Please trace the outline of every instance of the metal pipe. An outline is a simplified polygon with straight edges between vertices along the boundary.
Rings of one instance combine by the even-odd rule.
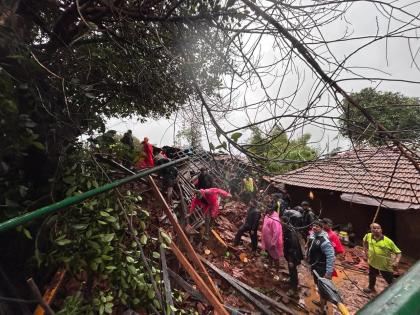
[[[187,156],[150,169],[145,170],[134,175],[123,178],[93,189],[78,195],[69,197],[58,202],[38,209],[33,211],[0,223],[0,232],[3,232],[33,220],[42,216],[59,210],[64,208],[81,202],[96,195],[109,191],[132,181],[142,178],[167,167],[175,165],[190,158]]]

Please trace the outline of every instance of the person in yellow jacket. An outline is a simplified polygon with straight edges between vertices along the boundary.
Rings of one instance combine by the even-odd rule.
[[[243,179],[243,191],[241,195],[241,198],[244,203],[249,204],[250,200],[256,195],[257,187],[254,180],[251,176],[248,176]]]
[[[363,239],[363,244],[369,267],[369,287],[363,290],[367,293],[375,292],[376,278],[380,273],[389,285],[393,282],[393,270],[397,268],[401,255],[401,251],[390,238],[383,235],[381,226],[377,223],[373,223],[370,227],[372,232],[366,234]]]

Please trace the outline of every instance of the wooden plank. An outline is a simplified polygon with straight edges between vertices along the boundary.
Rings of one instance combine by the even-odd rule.
[[[66,273],[66,269],[59,269],[55,274],[52,281],[50,286],[49,287],[45,292],[43,296],[43,300],[48,304],[51,304],[56,295],[57,292],[62,283]],[[46,313],[45,312],[42,306],[38,305],[33,314],[34,315],[43,315]]]
[[[226,249],[228,246],[217,232],[215,229],[211,229],[211,231],[213,235],[219,243],[225,247]]]
[[[195,289],[191,285],[175,272],[168,268],[168,272],[171,278],[185,291],[194,299],[201,302],[206,303],[208,304],[207,300],[203,297],[201,293]],[[252,314],[255,313],[248,310],[246,310],[237,308],[224,304],[225,307],[233,314]]]
[[[49,315],[55,315],[54,311],[51,308],[43,299],[38,287],[34,281],[33,278],[30,278],[26,280],[34,296],[38,302],[45,311],[46,314]]]
[[[274,315],[275,313],[273,312],[267,307],[253,296],[244,288],[234,281],[229,277],[222,271],[203,258],[202,258],[205,263],[223,278],[232,286],[238,291],[254,305],[264,314],[269,315]]]
[[[201,258],[203,262],[231,284],[236,287],[236,286],[232,284],[234,283],[254,295],[263,300],[269,304],[289,314],[296,314],[296,312],[292,310],[282,303],[274,300],[258,291],[248,285],[233,277],[223,271],[205,259],[205,258],[201,257]]]
[[[170,309],[169,314],[174,315],[174,311],[171,309],[175,306],[174,305],[171,292],[171,287],[168,272],[165,249],[164,247],[160,246],[160,252],[162,269],[165,292],[166,303],[170,306]]]
[[[192,265],[191,265],[183,254],[175,244],[176,243],[172,242],[170,247],[173,252],[177,258],[184,268],[194,281],[200,291],[205,297],[213,307],[215,314],[222,315],[230,315],[218,299],[213,293],[200,276]]]
[[[204,280],[212,291],[218,298],[221,302],[223,300],[214,283],[200,259],[188,239],[178,222],[174,216],[169,206],[160,191],[152,177],[148,176],[149,181],[157,197],[162,203],[164,212],[171,223],[176,233],[190,258],[195,266],[202,275]]]
[[[200,292],[193,288],[191,285],[175,272],[168,268],[168,272],[171,278],[185,291],[189,294],[195,299],[199,301],[207,303],[207,301]]]

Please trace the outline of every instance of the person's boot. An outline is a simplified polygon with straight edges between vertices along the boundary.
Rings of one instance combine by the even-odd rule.
[[[375,288],[373,288],[367,287],[369,288],[364,288],[363,291],[364,292],[368,294],[373,293],[377,292],[376,291]]]

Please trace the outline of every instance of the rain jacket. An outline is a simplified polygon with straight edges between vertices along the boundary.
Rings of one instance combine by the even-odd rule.
[[[325,231],[320,231],[322,232],[316,234],[312,233],[309,237],[310,244],[307,252],[307,256],[312,269],[319,270],[325,270],[325,274],[330,275],[334,275],[334,266],[335,258],[333,246],[329,240],[328,235]]]
[[[189,213],[193,213],[197,206],[202,208],[204,214],[210,213],[211,217],[214,218],[219,215],[219,203],[218,196],[227,197],[231,195],[227,192],[218,188],[211,188],[207,189],[200,189],[201,195],[202,193],[203,198],[194,197],[190,206]]]
[[[334,249],[336,255],[339,254],[341,254],[345,252],[345,250],[339,238],[336,233],[333,230],[329,229],[331,230],[326,230],[329,239]]]
[[[270,256],[274,259],[278,259],[283,257],[283,238],[282,227],[279,216],[277,212],[274,212],[269,215],[265,215],[262,230],[262,248],[269,253]]]
[[[143,153],[143,154],[140,155],[144,155],[144,159],[141,158],[138,163],[137,162],[136,168],[141,169],[145,168],[149,168],[154,167],[153,150],[153,145],[148,142],[143,141],[141,144]]]
[[[283,230],[284,248],[284,254],[285,258],[288,262],[292,262],[295,265],[299,265],[303,259],[303,253],[299,242],[299,238],[297,233],[293,228],[286,226],[285,225]]]

